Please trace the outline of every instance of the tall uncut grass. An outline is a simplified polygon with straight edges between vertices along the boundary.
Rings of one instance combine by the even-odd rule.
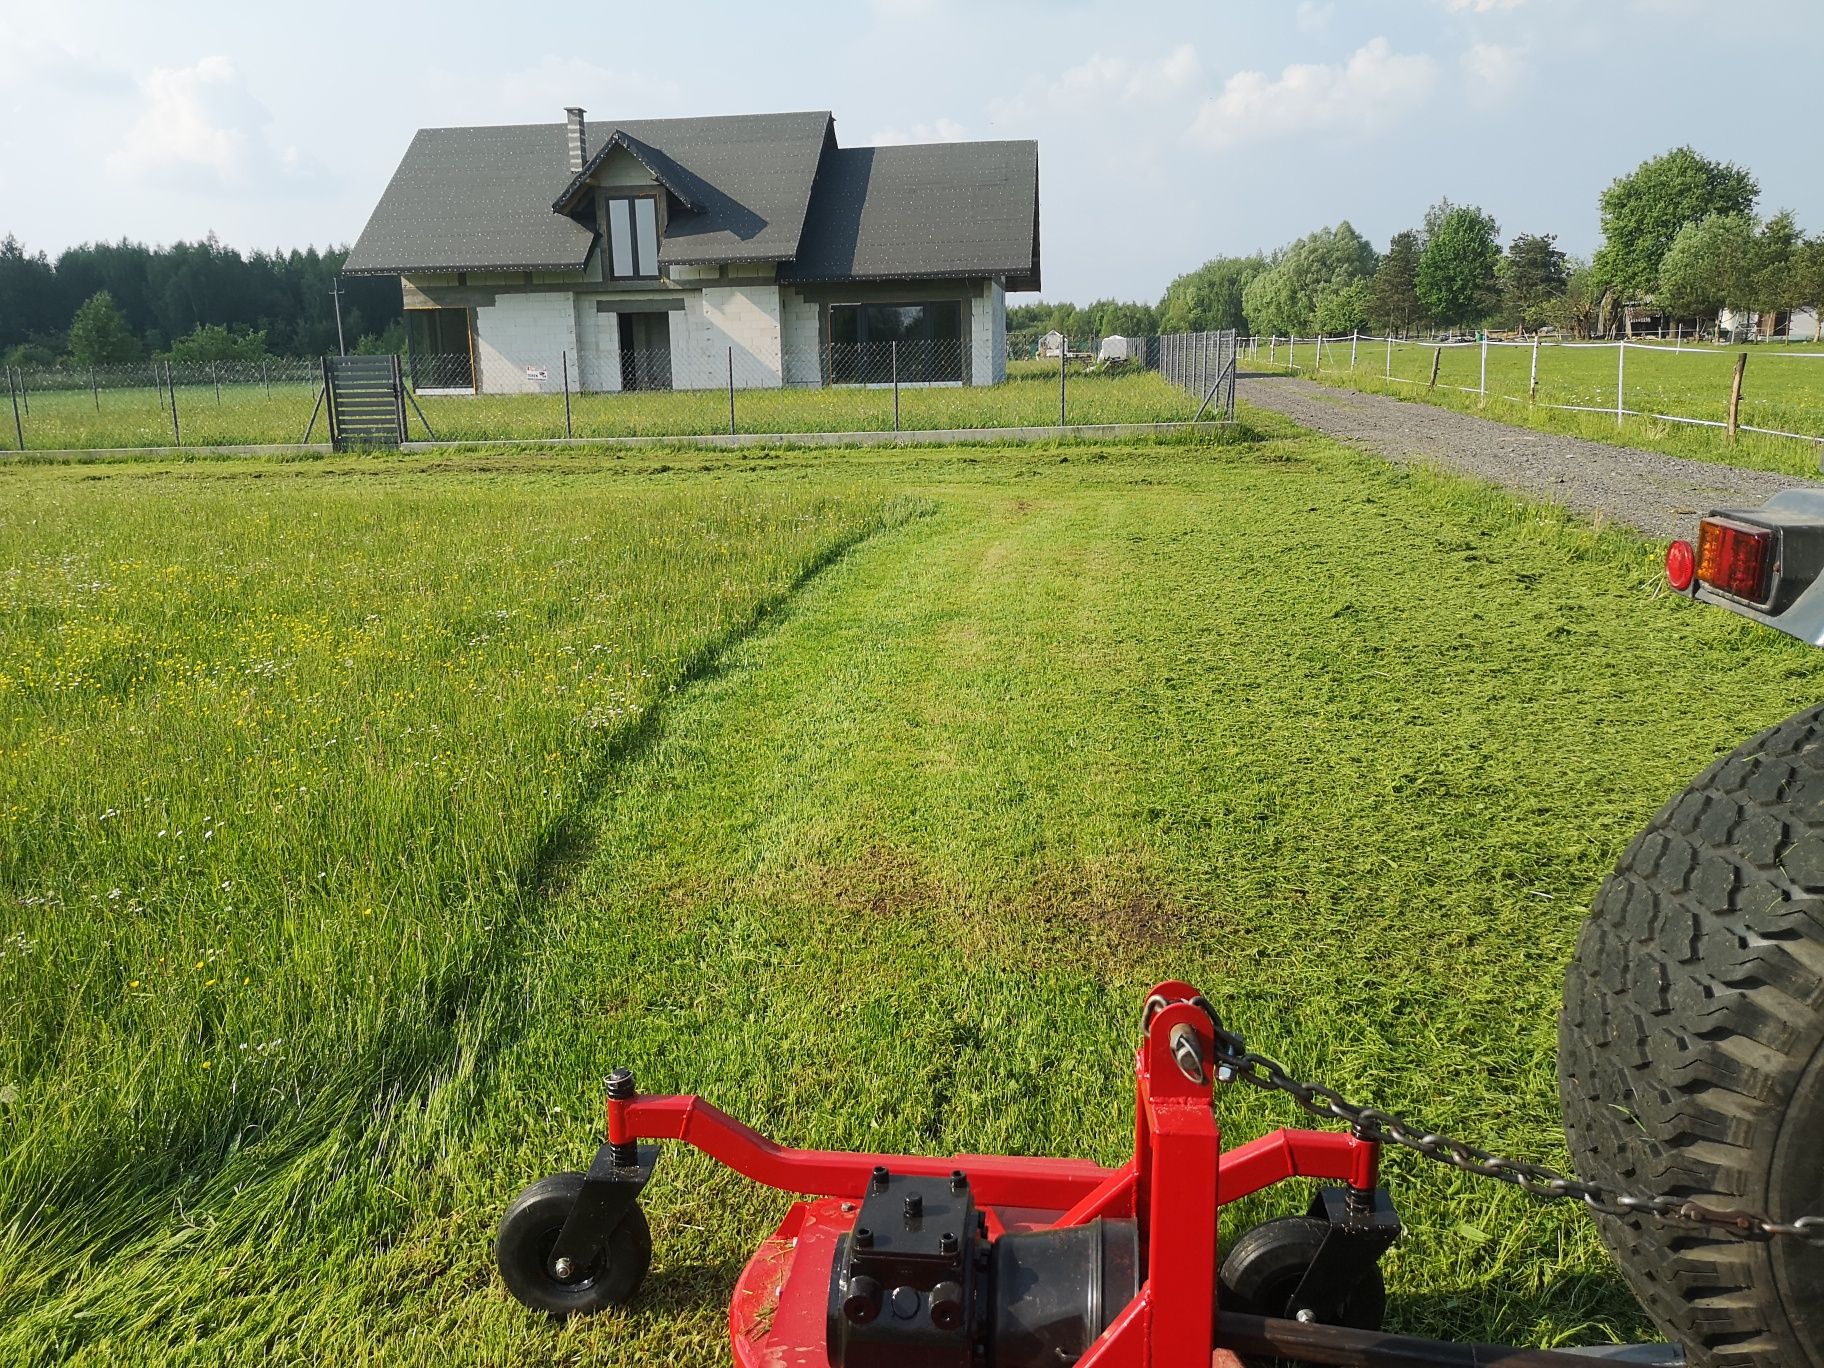
[[[618,482],[306,480],[287,490],[210,479],[108,480],[84,486],[48,473],[15,472],[0,515],[0,1140],[0,1306],[30,1292],[15,1256],[68,1242],[126,1236],[156,1191],[160,1206],[261,1167],[296,1162],[338,1130],[354,1131],[460,1058],[479,1000],[499,991],[536,922],[538,887],[563,850],[566,819],[674,689],[821,562],[900,512],[850,488],[698,484],[679,490]]]

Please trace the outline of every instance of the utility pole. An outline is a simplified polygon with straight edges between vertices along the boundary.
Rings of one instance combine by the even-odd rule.
[[[331,292],[335,307],[335,314],[338,338],[338,354],[344,356],[348,355],[343,337],[343,328],[340,304],[340,286],[339,275],[333,278]]]

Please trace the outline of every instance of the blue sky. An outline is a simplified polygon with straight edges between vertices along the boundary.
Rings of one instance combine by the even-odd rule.
[[[554,120],[573,102],[600,118],[831,108],[842,143],[1012,137],[1040,140],[1045,297],[1156,297],[1170,278],[1215,254],[1260,250],[1346,217],[1379,245],[1441,195],[1490,209],[1505,232],[1557,232],[1564,248],[1586,254],[1597,244],[1597,192],[1645,157],[1680,143],[1747,165],[1760,177],[1763,211],[1791,207],[1810,231],[1824,230],[1824,161],[1816,137],[1824,7],[1813,0],[1160,0],[850,0],[846,3],[524,4],[438,3],[162,4],[0,0],[0,226],[38,250],[121,236],[160,242],[213,232],[242,249],[353,240],[417,126]]]

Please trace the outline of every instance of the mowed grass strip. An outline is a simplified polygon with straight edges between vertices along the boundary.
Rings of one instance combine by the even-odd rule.
[[[1197,981],[1252,1043],[1305,1073],[1503,1150],[1561,1162],[1552,1052],[1559,979],[1592,891],[1634,829],[1713,754],[1815,698],[1824,666],[1805,648],[1660,593],[1653,548],[1463,483],[1389,467],[1318,438],[1280,437],[1251,446],[782,457],[761,473],[676,469],[651,483],[680,497],[702,485],[896,490],[937,510],[873,535],[696,675],[640,745],[590,787],[507,953],[485,962],[454,1053],[300,1155],[259,1133],[160,1182],[83,1196],[55,1226],[15,1223],[0,1353],[26,1361],[721,1362],[731,1279],[786,1203],[690,1155],[669,1153],[647,1197],[659,1249],[648,1288],[629,1311],[557,1328],[512,1303],[491,1276],[489,1235],[516,1188],[592,1154],[603,1072],[627,1063],[651,1091],[699,1091],[787,1143],[895,1150],[1079,1153],[1118,1162],[1131,1146],[1131,1053],[1140,993],[1163,976]],[[1388,1262],[1397,1324],[1420,1333],[1562,1345],[1644,1330],[1584,1216],[1399,1155],[1388,1167],[1412,1231]],[[1220,1107],[1232,1141],[1300,1120],[1288,1102],[1230,1091]],[[98,1240],[80,1218],[121,1197],[135,1200],[143,1230]],[[1229,1227],[1301,1204],[1285,1192],[1255,1202]],[[587,480],[591,459],[547,459],[553,479]]]
[[[473,1005],[510,967],[566,819],[678,688],[827,560],[905,511],[841,483],[729,487],[512,479],[229,481],[170,476],[83,481],[40,470],[8,473],[0,534],[0,1048],[2,1304],[15,1313],[50,1251],[104,1248],[218,1183],[248,1183],[349,1127],[356,1133],[453,1064]]]
[[[188,446],[284,444],[328,441],[327,416],[319,411],[310,427],[319,386],[277,381],[269,386],[241,383],[177,387],[178,430]],[[27,451],[168,447],[174,440],[170,414],[157,388],[145,387],[36,392],[22,421]],[[898,422],[906,430],[963,429],[1057,425],[1061,414],[1057,363],[1019,363],[1006,383],[990,386],[902,386]],[[540,441],[566,437],[564,396],[553,379],[548,393],[421,396],[406,416],[409,439],[453,441]],[[812,433],[893,430],[895,417],[891,385],[737,389],[734,425],[742,433]],[[730,425],[728,392],[711,389],[571,394],[571,432],[578,438],[689,436],[727,433]],[[1090,373],[1078,361],[1067,375],[1064,414],[1070,424],[1182,422],[1193,417],[1199,401],[1155,372],[1127,369]],[[17,447],[9,408],[0,427],[0,453]],[[549,374],[560,374],[554,357]]]
[[[1548,431],[1644,447],[1695,459],[1817,477],[1824,452],[1824,349],[1803,345],[1764,344],[1746,347],[1630,343],[1620,377],[1614,346],[1544,345],[1539,348],[1538,404],[1528,403],[1532,358],[1530,346],[1490,345],[1485,395],[1473,393],[1483,385],[1481,347],[1471,344],[1442,348],[1436,389],[1427,387],[1435,346],[1419,342],[1395,342],[1390,360],[1385,342],[1361,340],[1351,367],[1349,338],[1326,340],[1322,366],[1315,366],[1316,344],[1300,343],[1293,352],[1301,377],[1442,406]],[[1732,445],[1722,430],[1628,414],[1618,426],[1614,415],[1618,377],[1624,381],[1625,408],[1641,415],[1662,414],[1720,424],[1726,419],[1736,357],[1745,350],[1749,356],[1739,420],[1742,424],[1815,437],[1811,442],[1744,432]],[[1546,406],[1571,405],[1598,411],[1576,412]]]

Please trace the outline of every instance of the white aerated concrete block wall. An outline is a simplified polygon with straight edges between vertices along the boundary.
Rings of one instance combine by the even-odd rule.
[[[729,348],[733,348],[733,383],[737,388],[778,387],[782,384],[781,321],[780,289],[773,283],[758,283],[704,288],[701,295],[702,357],[709,374],[708,385],[728,383]],[[693,385],[702,385],[705,381],[693,379]]]
[[[493,305],[476,308],[476,352],[480,367],[480,390],[490,393],[560,392],[562,388],[562,355],[567,352],[574,367],[577,351],[575,299],[570,292],[498,294]],[[528,376],[528,369],[545,371],[544,377]]]
[[[971,334],[972,383],[978,385],[998,384],[1006,380],[1006,322],[1004,285],[999,280],[991,280],[984,285],[981,296],[970,302]]]
[[[615,392],[621,388],[618,315],[599,311],[597,296],[578,296],[576,302],[577,358],[572,361],[572,383],[575,388],[589,392]]]
[[[781,340],[783,352],[783,380],[786,385],[807,386],[820,385],[823,380],[820,350],[820,312],[817,305],[806,300],[794,289],[781,288]]]

